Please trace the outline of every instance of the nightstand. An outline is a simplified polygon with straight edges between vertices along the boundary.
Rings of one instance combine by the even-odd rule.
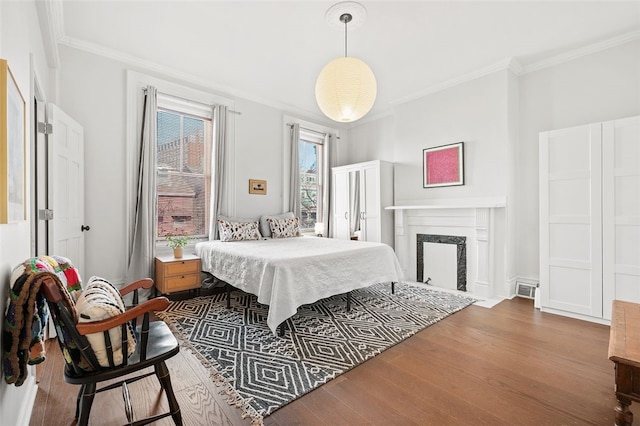
[[[181,258],[176,258],[170,255],[158,256],[155,259],[155,283],[157,291],[164,294],[201,288],[201,261],[199,257],[192,255],[185,255]]]

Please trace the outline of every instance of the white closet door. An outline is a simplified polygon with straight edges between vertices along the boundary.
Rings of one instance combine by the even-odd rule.
[[[348,217],[349,205],[349,173],[346,169],[333,170],[332,194],[333,198],[332,203],[333,207],[333,238],[349,239],[350,237],[349,221]]]
[[[613,299],[635,302],[640,302],[640,116],[603,123],[603,295],[603,317],[611,320],[611,304]]]
[[[601,184],[601,124],[595,124],[541,133],[540,138],[540,218],[541,232],[540,248],[541,258],[541,306],[596,317],[602,317],[602,285]]]
[[[377,242],[381,242],[380,227],[380,193],[379,170],[379,166],[375,165],[365,166],[361,171],[361,204],[362,208],[361,217],[361,226],[363,230],[365,241]]]

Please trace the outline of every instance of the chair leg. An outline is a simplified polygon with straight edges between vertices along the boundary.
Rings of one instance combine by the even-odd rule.
[[[87,426],[89,418],[92,405],[96,391],[96,383],[89,383],[81,386],[81,395],[79,395],[79,418],[77,424],[79,426]]]
[[[162,387],[166,394],[170,409],[171,415],[176,426],[182,426],[182,419],[179,405],[173,391],[169,371],[164,361],[154,365],[155,373]]]
[[[81,385],[77,396],[76,407],[75,417],[73,417],[77,420],[79,418],[80,406],[80,402],[82,398],[82,395],[84,391],[85,387],[85,385]]]

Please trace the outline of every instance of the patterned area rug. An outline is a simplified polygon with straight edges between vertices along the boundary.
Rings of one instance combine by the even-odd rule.
[[[380,284],[352,292],[351,312],[346,312],[346,294],[338,295],[299,308],[298,313],[287,321],[287,330],[282,338],[275,336],[266,325],[268,307],[257,303],[256,297],[236,290],[231,293],[232,300],[231,309],[226,309],[226,294],[221,294],[172,302],[167,310],[159,314],[172,328],[184,345],[192,350],[210,372],[215,382],[224,385],[223,391],[229,395],[229,402],[243,408],[245,416],[251,416],[255,424],[261,424],[263,417],[423,329],[473,303],[474,299],[458,295],[405,284],[396,284],[395,294],[391,294],[390,284]]]

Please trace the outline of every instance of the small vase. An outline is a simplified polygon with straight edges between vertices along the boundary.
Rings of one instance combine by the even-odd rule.
[[[177,247],[173,249],[174,257],[175,258],[182,258],[183,256],[183,247]]]

